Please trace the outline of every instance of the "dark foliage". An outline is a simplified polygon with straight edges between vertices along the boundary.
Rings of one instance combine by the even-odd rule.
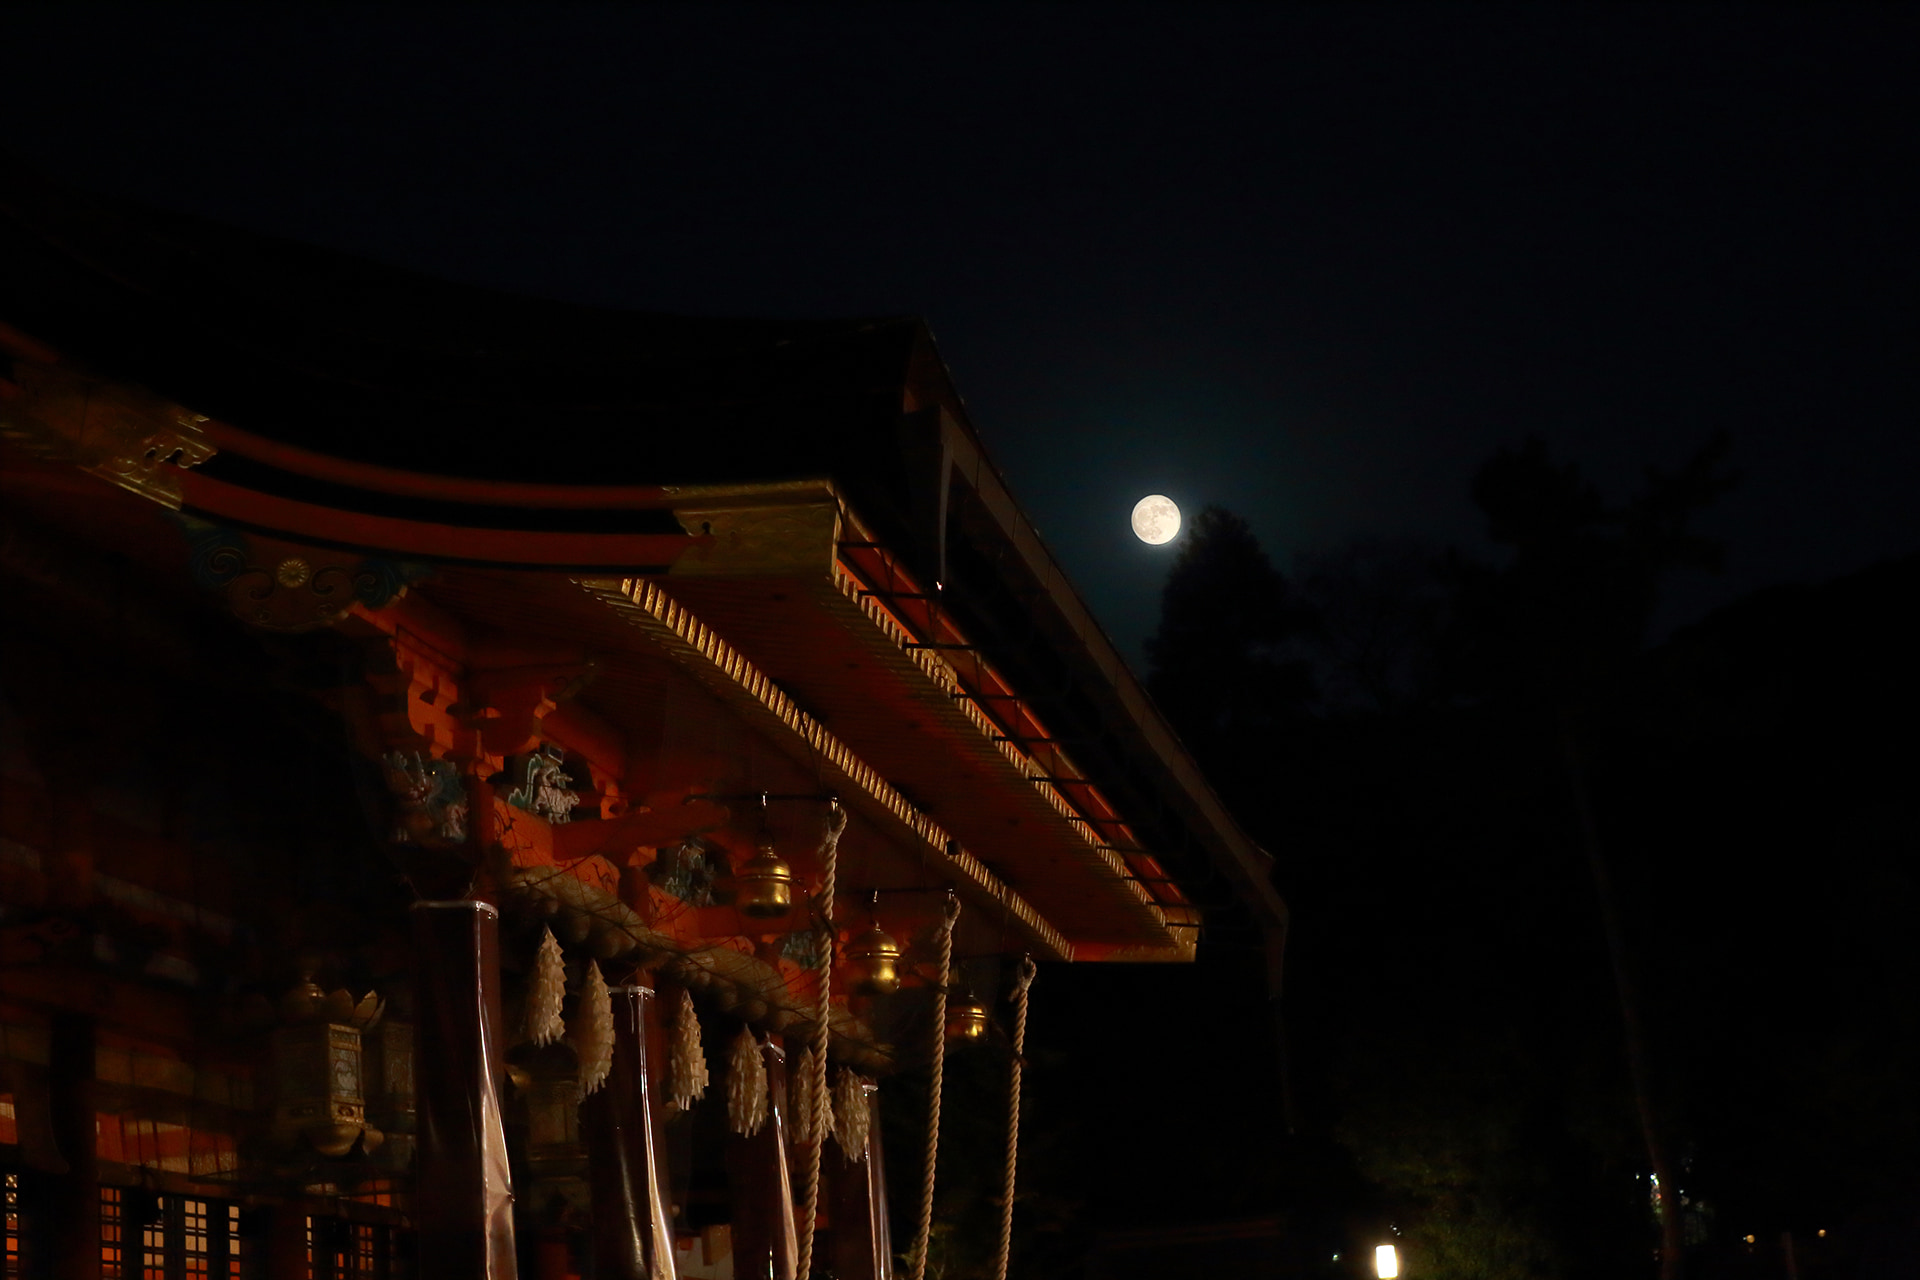
[[[1472,493],[1507,554],[1498,564],[1402,544],[1367,544],[1305,564],[1297,588],[1273,569],[1243,522],[1223,511],[1204,512],[1168,581],[1150,680],[1155,695],[1251,832],[1275,851],[1295,918],[1288,995],[1302,1133],[1259,1146],[1258,1178],[1231,1123],[1184,1126],[1186,1181],[1151,1202],[1168,1218],[1222,1217],[1234,1196],[1291,1212],[1295,1236],[1347,1242],[1300,1258],[1301,1273],[1337,1274],[1393,1224],[1418,1276],[1651,1276],[1657,1232],[1619,1002],[1561,742],[1574,742],[1614,891],[1624,969],[1640,1009],[1649,1115],[1677,1171],[1691,1275],[1784,1275],[1782,1232],[1793,1232],[1801,1275],[1872,1275],[1847,1254],[1911,1209],[1920,1149],[1920,1026],[1909,999],[1920,965],[1900,914],[1914,900],[1915,752],[1903,727],[1920,707],[1920,684],[1899,617],[1920,584],[1920,557],[1820,587],[1761,593],[1647,649],[1644,636],[1666,573],[1714,566],[1718,550],[1692,532],[1689,518],[1729,485],[1718,440],[1673,475],[1650,472],[1638,496],[1617,506],[1534,442],[1491,460]],[[1119,1193],[1094,1169],[1078,1185],[1094,1204]],[[1234,1087],[1273,1091],[1270,1060]],[[1183,990],[1203,993],[1214,980],[1195,972]],[[1314,1205],[1304,1185],[1340,1189]]]
[[[1274,569],[1244,520],[1217,506],[1207,506],[1195,518],[1163,591],[1161,627],[1148,642],[1148,687],[1225,796],[1245,804],[1259,803],[1261,779],[1241,767],[1283,749],[1292,729],[1303,719],[1313,689],[1306,664],[1291,652],[1291,643],[1302,633],[1308,618],[1283,577]]]

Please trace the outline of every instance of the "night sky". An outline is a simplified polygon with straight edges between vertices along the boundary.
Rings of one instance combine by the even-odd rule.
[[[1170,554],[1133,541],[1124,517],[1148,491],[1243,513],[1281,567],[1364,536],[1479,543],[1467,481],[1487,455],[1534,432],[1621,498],[1647,463],[1671,466],[1723,428],[1745,481],[1705,522],[1733,553],[1724,578],[1680,585],[1668,625],[1764,583],[1824,578],[1920,548],[1915,316],[1920,9],[1786,9],[1359,8],[610,8],[389,15],[363,10],[14,9],[0,38],[0,146],[77,184],[478,283],[596,304],[706,314],[925,315],[1011,485],[1117,640],[1137,656]]]

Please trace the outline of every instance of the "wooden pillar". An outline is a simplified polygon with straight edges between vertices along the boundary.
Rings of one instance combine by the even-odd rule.
[[[787,1078],[784,1050],[770,1038],[762,1050],[770,1082],[769,1115],[761,1131],[749,1137],[729,1134],[727,1160],[732,1208],[732,1255],[735,1276],[779,1280],[796,1280],[798,1253],[785,1129]]]
[[[892,1280],[892,1251],[888,1213],[877,1088],[874,1083],[862,1081],[863,1103],[868,1109],[869,1126],[863,1160],[856,1164],[843,1153],[833,1166],[832,1233],[832,1264],[839,1280]]]
[[[581,1120],[588,1151],[595,1280],[650,1280],[673,1273],[673,1238],[660,1182],[658,1125],[648,1080],[646,1011],[654,992],[642,986],[628,985],[611,988],[614,1042],[610,1073],[604,1085],[583,1103]]]
[[[48,1178],[49,1239],[52,1244],[51,1273],[55,1280],[100,1280],[100,1199],[97,1151],[95,1025],[89,1016],[57,1013],[50,1022],[48,1071],[49,1107],[55,1144],[64,1169]]]
[[[264,1256],[264,1273],[268,1280],[309,1280],[307,1216],[304,1205],[296,1202],[284,1202],[270,1207],[267,1213],[261,1246]]]
[[[418,1018],[415,1030],[415,1087],[418,1122],[415,1191],[420,1257],[443,1280],[513,1280],[516,1274],[511,1183],[501,1106],[502,1058],[497,909],[484,902],[464,901],[418,901],[412,911]]]

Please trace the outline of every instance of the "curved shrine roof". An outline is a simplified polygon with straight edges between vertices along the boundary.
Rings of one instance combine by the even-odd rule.
[[[785,594],[727,592],[713,576],[793,573],[792,546],[818,534],[818,588],[868,610],[906,660],[981,709],[974,729],[950,724],[957,743],[977,731],[1016,768],[1009,778],[1063,793],[1096,824],[1080,837],[1150,914],[1155,883],[1214,884],[1223,870],[1233,898],[1208,913],[1248,911],[1271,940],[1286,913],[1268,878],[1269,859],[1239,832],[1052,560],[980,447],[924,323],[914,319],[779,321],[663,316],[513,297],[64,188],[0,167],[0,357],[8,335],[83,357],[89,372],[133,384],[204,415],[215,451],[186,474],[185,506],[248,525],[247,511],[352,512],[361,529],[394,528],[414,539],[437,529],[503,549],[468,561],[563,568],[682,574],[688,544],[701,543],[691,577],[671,580],[725,631],[760,649],[757,659],[840,709],[850,727],[859,693],[783,656],[800,618]],[[1125,864],[1102,844],[1132,830],[1165,862]],[[761,532],[747,509],[784,503],[791,531]],[[721,566],[728,520],[760,561]],[[1101,827],[1099,791],[1115,798],[1125,822]],[[710,523],[690,498],[693,489],[720,495]],[[1025,699],[1046,703],[1044,731]],[[1056,741],[1079,741],[1070,762]]]

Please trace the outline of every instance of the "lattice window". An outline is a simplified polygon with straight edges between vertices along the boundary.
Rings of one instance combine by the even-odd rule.
[[[179,1274],[182,1280],[210,1280],[210,1253],[209,1206],[205,1200],[185,1199],[179,1202],[178,1216],[180,1221],[180,1253],[181,1263]]]
[[[107,1186],[101,1190],[101,1280],[240,1280],[250,1259],[240,1234],[241,1212],[239,1206],[218,1201],[173,1195],[154,1196]]]
[[[313,1280],[386,1280],[403,1275],[398,1258],[400,1232],[391,1226],[311,1216],[307,1220],[309,1273]]]
[[[241,1208],[237,1205],[227,1205],[224,1210],[226,1221],[228,1257],[225,1273],[228,1280],[242,1280],[251,1256],[246,1252],[247,1244],[241,1237]]]
[[[125,1204],[122,1189],[115,1187],[102,1187],[100,1192],[101,1242],[101,1271],[103,1280],[126,1280]]]
[[[158,1211],[145,1223],[139,1227],[139,1250],[137,1274],[140,1280],[173,1280],[167,1274],[166,1262],[167,1240],[166,1204],[156,1201],[155,1207]]]
[[[351,1274],[354,1280],[373,1280],[378,1262],[376,1228],[370,1224],[352,1224],[353,1233],[351,1243],[353,1261]]]

